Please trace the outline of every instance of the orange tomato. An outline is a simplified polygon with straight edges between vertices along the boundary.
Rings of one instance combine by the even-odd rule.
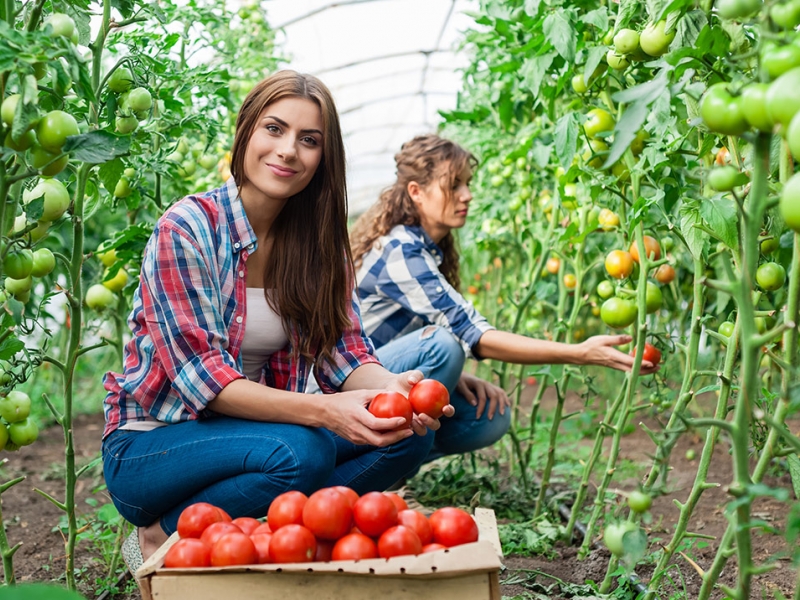
[[[560,259],[556,257],[551,257],[547,260],[545,268],[551,274],[557,274],[560,268]]]
[[[662,264],[657,269],[654,276],[657,281],[662,284],[667,284],[671,283],[674,279],[676,275],[675,270],[671,265],[667,264]]]
[[[564,285],[567,289],[571,290],[575,288],[577,283],[576,275],[569,273],[564,275],[563,280]]]
[[[633,270],[633,258],[629,252],[622,250],[613,250],[606,256],[605,263],[606,270],[611,277],[618,279],[622,279],[629,276]]]
[[[651,260],[659,260],[661,256],[661,250],[658,241],[651,236],[645,235],[643,239],[647,257]],[[635,240],[631,245],[629,251],[632,259],[638,263],[640,260],[639,250]]]

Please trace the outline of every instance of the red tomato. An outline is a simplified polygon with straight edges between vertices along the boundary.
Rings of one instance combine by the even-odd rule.
[[[260,523],[258,527],[254,530],[250,532],[251,536],[259,534],[269,533],[269,534],[273,533],[269,523]]]
[[[313,561],[315,556],[317,543],[313,533],[304,526],[296,524],[288,524],[274,532],[269,544],[269,556],[272,563],[300,563]]]
[[[431,543],[424,545],[422,549],[422,553],[428,553],[447,549],[446,546],[436,543]]]
[[[396,493],[388,492],[383,492],[395,505],[399,514],[400,511],[407,510],[408,506],[404,499]]]
[[[249,536],[240,531],[225,534],[217,540],[211,549],[211,565],[216,567],[238,565],[256,564],[258,560],[258,554],[254,544]]]
[[[379,537],[385,530],[397,524],[397,508],[390,498],[381,492],[370,492],[361,496],[354,506],[353,511],[355,524],[362,533],[371,537]]]
[[[317,547],[314,558],[314,562],[327,562],[332,560],[332,550],[335,542],[331,540],[317,540]]]
[[[269,551],[269,546],[272,535],[272,533],[253,533],[250,537],[256,550],[258,564],[265,564],[270,562]]]
[[[478,541],[478,527],[472,516],[463,510],[452,507],[446,507],[437,510],[428,518],[433,531],[433,538],[434,542],[450,547]]]
[[[661,352],[654,346],[649,343],[645,343],[643,354],[643,360],[650,362],[654,365],[656,365],[660,363],[662,356]],[[635,356],[637,349],[635,346],[631,352],[630,351],[630,356]]]
[[[331,489],[335,489],[347,497],[349,502],[352,507],[359,498],[359,495],[352,489],[348,487],[344,486],[335,486]]]
[[[278,495],[272,502],[268,510],[267,518],[273,532],[275,532],[285,525],[294,524],[301,525],[303,522],[303,509],[308,498],[306,495],[298,491],[291,491]]]
[[[386,418],[403,417],[407,422],[396,429],[408,429],[411,425],[413,414],[413,410],[411,404],[407,398],[398,392],[383,392],[375,396],[369,404],[369,411],[375,416],[379,418]]]
[[[403,525],[413,530],[418,536],[423,546],[431,543],[433,534],[432,529],[427,517],[421,512],[414,510],[403,510],[398,513],[398,524]]]
[[[209,525],[204,531],[200,538],[200,539],[211,547],[224,535],[229,533],[236,532],[243,533],[243,531],[236,525],[231,522],[226,522],[222,521]]]
[[[418,536],[412,529],[402,525],[397,525],[386,530],[380,537],[378,541],[378,548],[379,556],[383,558],[406,555],[416,555],[422,553],[422,545]]]
[[[353,524],[353,510],[347,497],[341,493],[331,488],[324,488],[312,494],[308,499],[303,509],[303,525],[309,529],[318,539],[335,540],[348,533]]]
[[[262,524],[257,519],[250,517],[238,517],[240,518],[232,519],[232,523],[237,526],[245,533],[251,536],[255,529],[259,527]]]
[[[337,541],[334,546],[332,552],[332,560],[336,561],[343,560],[358,560],[374,558],[378,558],[378,551],[377,546],[373,540],[367,536],[361,533],[350,533]]]
[[[224,517],[224,511],[208,503],[201,502],[193,504],[184,509],[179,517],[177,526],[177,530],[181,538],[199,538],[207,527],[213,523],[225,520]]]
[[[443,413],[443,408],[450,403],[449,393],[446,387],[438,381],[431,379],[423,379],[412,387],[407,400],[409,400],[415,413],[423,413],[433,418],[437,419],[441,417]]]
[[[198,538],[185,538],[179,540],[171,546],[164,558],[164,566],[167,568],[183,568],[206,567],[211,565],[210,554],[210,547]]]

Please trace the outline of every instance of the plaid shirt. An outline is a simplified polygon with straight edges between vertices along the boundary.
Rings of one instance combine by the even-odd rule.
[[[452,332],[461,343],[466,353],[470,355],[484,332],[494,329],[472,304],[449,284],[439,269],[443,259],[443,253],[420,226],[397,225],[386,235],[381,237],[364,257],[357,274],[358,292],[361,302],[364,329],[378,348],[399,337],[428,325],[438,325]]]
[[[135,293],[130,322],[133,338],[125,345],[123,374],[108,372],[103,382],[107,392],[104,409],[106,418],[105,437],[120,426],[133,421],[158,421],[170,424],[210,415],[206,407],[230,382],[243,378],[240,352],[246,323],[246,261],[257,245],[232,177],[225,186],[202,195],[188,196],[171,207],[159,220],[145,250],[140,284]],[[350,311],[354,327],[345,332],[332,352],[332,361],[319,361],[313,366],[316,378],[327,393],[338,390],[353,370],[364,363],[377,362],[372,344],[362,331],[358,302],[354,293]],[[312,367],[309,361],[300,356],[293,357],[292,352],[300,337],[293,331],[288,346],[272,355],[264,371],[264,381],[269,387],[298,392],[305,391]]]

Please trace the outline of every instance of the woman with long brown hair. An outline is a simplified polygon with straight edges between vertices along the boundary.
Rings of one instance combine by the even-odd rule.
[[[181,199],[160,218],[146,248],[131,318],[132,338],[125,347],[124,372],[105,375],[104,473],[109,492],[121,515],[138,527],[124,545],[124,557],[132,571],[175,531],[179,515],[187,505],[208,501],[233,516],[263,517],[272,499],[289,489],[309,493],[327,485],[347,485],[359,493],[385,489],[403,474],[416,469],[429,451],[438,421],[421,416],[403,430],[404,418],[376,419],[365,407],[378,391],[393,390],[406,394],[422,374],[415,371],[395,375],[381,366],[361,325],[346,225],[345,159],[339,121],[329,90],[316,78],[284,70],[255,85],[240,110],[232,153],[231,178],[221,188]],[[304,394],[312,372],[326,394]]]
[[[453,232],[465,225],[472,197],[469,186],[476,162],[470,153],[451,141],[432,134],[416,137],[403,145],[396,157],[396,182],[382,193],[378,201],[355,223],[351,237],[364,329],[375,345],[378,358],[390,370],[418,369],[427,377],[439,380],[449,389],[456,416],[443,419],[427,461],[441,456],[475,450],[492,444],[507,431],[510,421],[507,394],[500,388],[462,372],[466,355],[520,364],[593,364],[624,370],[630,369],[634,359],[612,347],[631,341],[628,335],[594,336],[579,344],[557,343],[495,329],[459,291],[459,257]],[[642,363],[642,374],[656,370],[651,363]]]

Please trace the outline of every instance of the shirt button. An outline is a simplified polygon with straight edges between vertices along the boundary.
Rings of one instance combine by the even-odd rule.
[[[243,317],[241,316],[237,316],[236,318],[236,322],[238,323],[242,323],[243,321]]]
[[[242,270],[240,270],[239,273],[238,272],[240,278],[243,277],[244,277],[244,271]]]
[[[236,242],[238,243],[234,243],[234,248],[238,249],[239,247],[240,249],[240,243]]]
[[[249,244],[247,247],[248,250],[252,250],[254,246],[252,245],[254,244]]]
[[[436,290],[437,292],[441,292],[443,291],[443,287],[441,286],[437,286]]]

